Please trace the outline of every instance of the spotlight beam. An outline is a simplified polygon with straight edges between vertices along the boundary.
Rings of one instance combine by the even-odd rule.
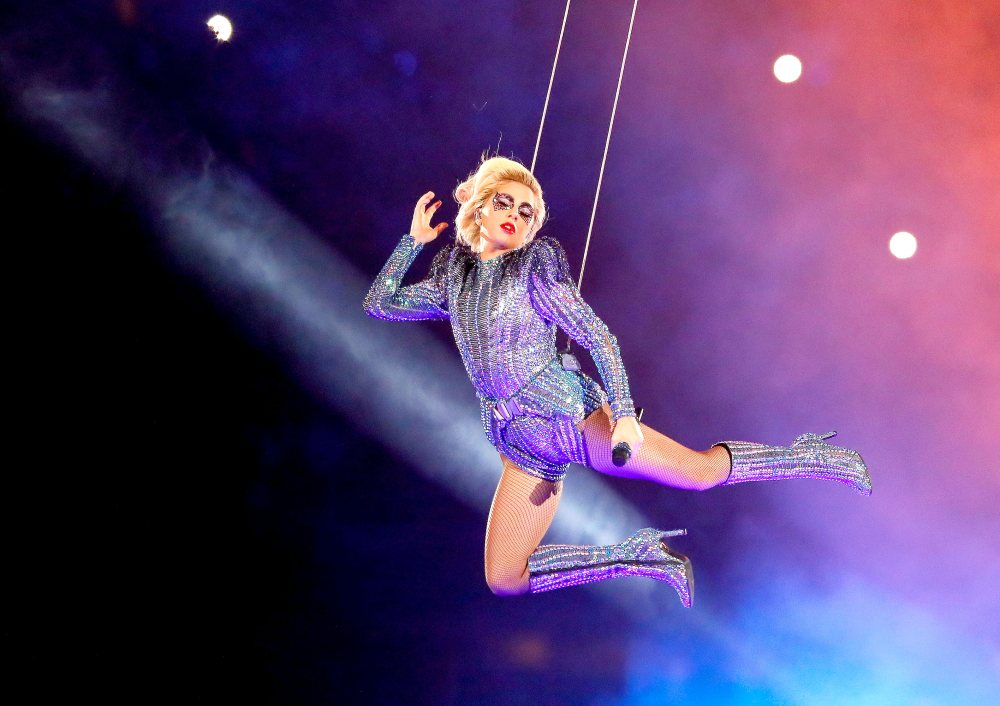
[[[258,344],[278,349],[299,381],[362,431],[382,443],[463,501],[486,511],[500,470],[500,461],[481,430],[476,399],[456,354],[416,324],[391,324],[366,317],[361,305],[373,275],[362,275],[265,194],[241,171],[216,159],[203,139],[193,139],[180,148],[154,129],[110,78],[97,89],[81,89],[34,74],[29,66],[16,66],[11,54],[0,54],[0,68],[20,89],[16,97],[28,119],[42,125],[111,183],[123,184],[143,200],[158,223],[164,257],[197,279]],[[574,473],[551,533],[557,541],[603,544],[618,540],[623,531],[649,522],[590,471]]]

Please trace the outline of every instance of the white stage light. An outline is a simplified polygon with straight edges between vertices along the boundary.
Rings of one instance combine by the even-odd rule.
[[[222,42],[226,42],[231,38],[233,29],[229,19],[222,15],[215,15],[208,20],[207,24],[217,39]]]
[[[774,74],[777,79],[784,83],[792,83],[800,78],[802,71],[802,64],[800,60],[793,55],[787,54],[778,58],[775,62],[773,68]]]
[[[892,254],[899,259],[907,259],[911,257],[915,254],[917,247],[917,242],[915,236],[908,232],[904,231],[896,232],[890,239],[889,244],[889,249]]]

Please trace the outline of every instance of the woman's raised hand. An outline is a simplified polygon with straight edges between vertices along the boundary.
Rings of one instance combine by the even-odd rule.
[[[432,192],[426,192],[418,201],[415,207],[412,223],[409,233],[417,243],[428,243],[433,240],[447,227],[448,223],[444,222],[432,227],[430,221],[436,211],[442,204],[441,199],[426,207],[435,194]]]

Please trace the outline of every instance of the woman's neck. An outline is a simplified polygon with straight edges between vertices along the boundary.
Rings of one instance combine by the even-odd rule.
[[[517,249],[518,248],[510,248],[506,249],[492,248],[487,243],[487,247],[479,255],[479,259],[484,262],[495,258]]]

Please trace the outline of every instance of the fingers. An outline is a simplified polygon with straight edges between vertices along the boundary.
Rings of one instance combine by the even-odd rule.
[[[440,223],[432,226],[430,222],[436,211],[442,204],[442,200],[437,200],[431,203],[435,192],[429,191],[422,195],[416,204],[410,232],[418,242],[426,243],[440,235],[448,226],[447,222]]]
[[[441,204],[441,201],[437,201],[424,211],[421,217],[421,223],[424,228],[431,229],[430,221],[434,213]]]
[[[637,454],[644,442],[644,437],[640,429],[638,434],[631,433],[631,430],[627,430],[623,428],[618,428],[616,424],[615,430],[613,430],[610,443],[612,448],[617,444],[621,442],[625,442],[629,444],[633,454]]]
[[[427,203],[433,198],[434,192],[430,191],[422,195],[415,205],[414,214],[414,220],[422,218],[425,212]]]
[[[431,218],[436,211],[442,204],[441,200],[435,201],[428,209],[427,205],[434,196],[434,191],[430,191],[422,195],[415,206],[414,215],[420,218],[425,226],[429,227],[429,223]]]
[[[415,207],[415,212],[418,213],[425,212],[427,205],[434,196],[434,192],[427,192],[419,199]],[[442,205],[442,200],[436,200],[431,206],[429,210],[431,213]]]
[[[635,437],[630,443],[631,448],[632,446],[633,453],[637,453],[643,445],[644,441],[644,436],[642,433],[641,429],[639,429],[639,433]]]

